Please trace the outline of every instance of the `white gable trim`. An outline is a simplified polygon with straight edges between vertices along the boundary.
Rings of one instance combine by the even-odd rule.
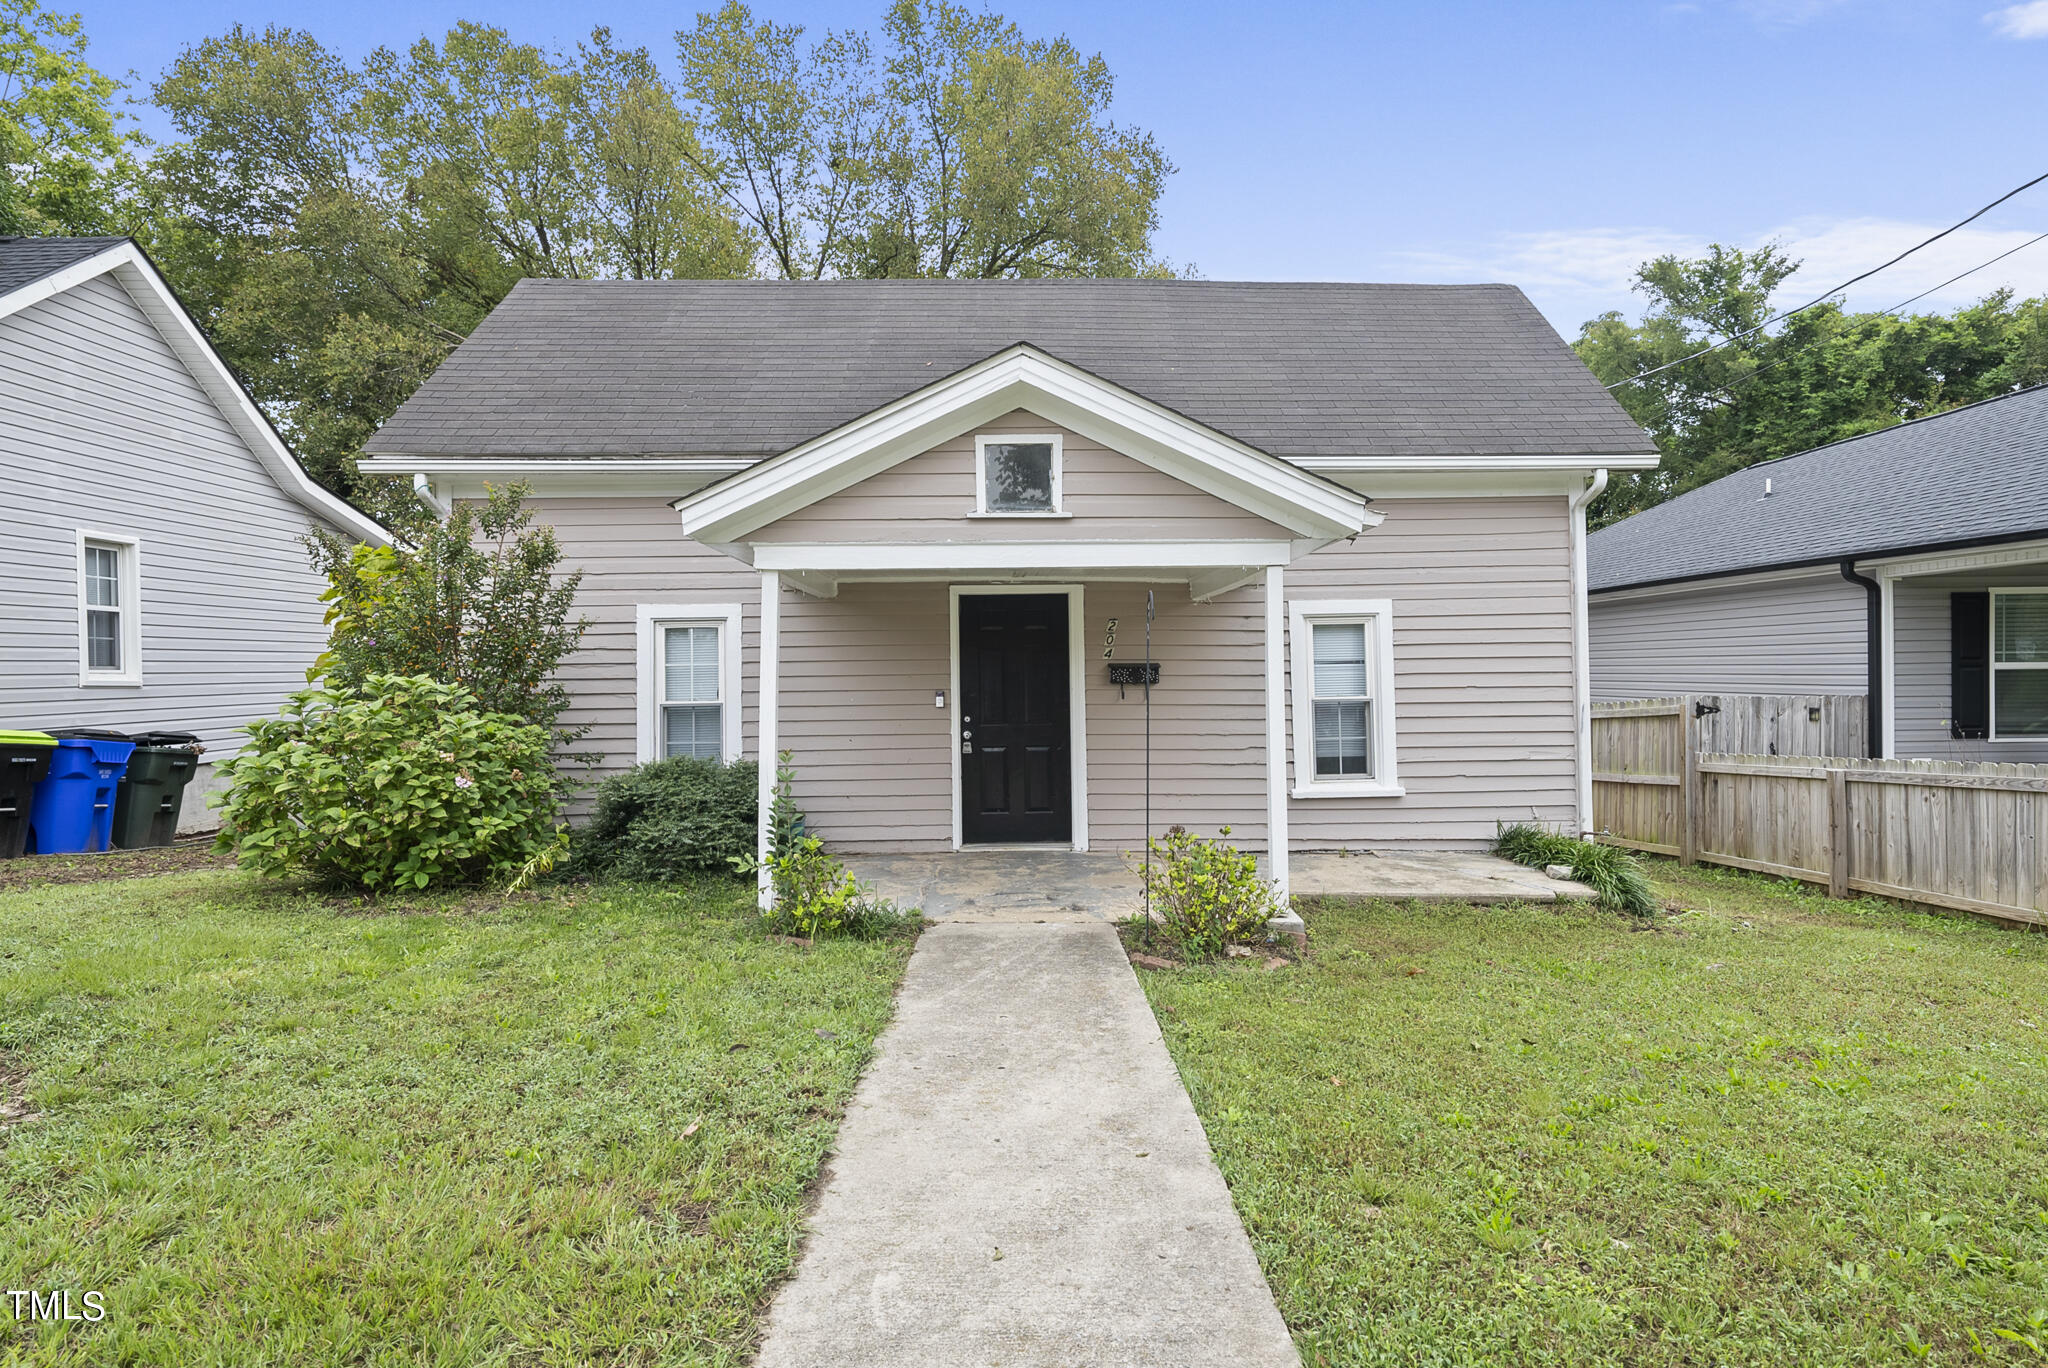
[[[58,272],[0,296],[0,320],[108,273],[119,283],[281,489],[308,510],[341,529],[371,544],[389,544],[390,534],[378,524],[318,484],[303,469],[183,307],[155,267],[134,243],[124,241]]]
[[[1335,540],[1379,524],[1360,495],[1246,445],[1022,343],[750,469],[674,502],[687,535],[713,545],[736,543],[761,527],[1020,407],[1310,539]]]

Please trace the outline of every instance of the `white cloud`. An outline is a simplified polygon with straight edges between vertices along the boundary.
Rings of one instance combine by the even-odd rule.
[[[1580,323],[1610,309],[1637,317],[1645,301],[1630,289],[1638,265],[1666,252],[1691,257],[1705,253],[1708,239],[1671,230],[1596,228],[1505,235],[1477,246],[1402,253],[1403,274],[1414,279],[1506,281],[1522,287],[1562,334],[1575,337]],[[1970,303],[1999,288],[2012,288],[2023,296],[2048,295],[2048,241],[2041,242],[1949,285],[1945,282],[2034,237],[2047,224],[2031,228],[1963,228],[1848,291],[1847,306],[1854,310],[1886,310],[1926,290],[1934,291],[1910,306],[1910,312],[1946,311]],[[1777,302],[1782,309],[1798,305],[1927,238],[1943,226],[1886,219],[1804,220],[1722,239],[1730,245],[1750,246],[1774,239],[1802,268],[1781,287]]]
[[[2028,0],[1988,13],[1984,17],[2003,37],[2020,40],[2048,38],[2048,0]]]

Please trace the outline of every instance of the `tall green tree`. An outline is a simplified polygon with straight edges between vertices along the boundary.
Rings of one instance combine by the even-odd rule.
[[[768,271],[787,277],[1130,275],[1164,270],[1152,249],[1159,197],[1173,168],[1150,133],[1118,126],[1108,118],[1114,80],[1101,56],[1083,58],[1065,39],[1027,40],[1009,20],[939,0],[897,0],[885,14],[881,52],[865,34],[834,32],[807,43],[802,28],[757,21],[742,0],[731,0],[679,36],[684,94],[698,114],[712,158],[703,168],[765,242]]]
[[[88,63],[80,17],[45,10],[34,0],[0,0],[0,234],[92,234],[116,231],[119,205],[132,180],[141,135],[116,105],[124,86]]]
[[[1799,267],[1773,243],[1751,253],[1715,246],[1702,258],[1659,257],[1638,269],[1635,288],[1650,302],[1639,323],[1611,311],[1584,324],[1574,349],[1653,437],[1663,458],[1656,470],[1617,476],[1595,510],[1596,522],[1609,523],[1741,468],[2048,380],[2048,299],[2017,300],[2006,290],[1948,314],[1850,313],[1832,300],[1771,326],[1779,292]]]

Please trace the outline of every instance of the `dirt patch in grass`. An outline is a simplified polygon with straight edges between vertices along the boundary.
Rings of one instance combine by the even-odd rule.
[[[35,1119],[38,1115],[27,1095],[28,1075],[17,1059],[0,1052],[0,1130]]]
[[[232,855],[214,853],[211,836],[176,842],[170,846],[96,853],[73,853],[29,856],[0,862],[0,890],[70,885],[232,867]]]

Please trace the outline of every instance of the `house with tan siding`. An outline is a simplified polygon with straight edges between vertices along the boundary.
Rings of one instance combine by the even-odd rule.
[[[205,803],[219,762],[237,753],[246,723],[274,714],[326,645],[322,577],[313,570],[300,539],[317,526],[376,543],[387,539],[379,525],[310,479],[141,250],[126,238],[0,237],[0,661],[0,728],[90,727],[191,732],[207,747],[198,775],[185,791],[181,830],[213,825]]]
[[[1884,757],[1979,762],[2048,763],[2048,385],[1950,410],[1739,471],[1593,533],[1590,540],[1591,693],[1596,702],[1688,694],[1857,695],[1869,701],[1871,752]]]
[[[526,280],[367,445],[364,469],[410,478],[437,503],[523,480],[582,577],[581,608],[596,624],[564,672],[581,722],[612,770],[670,754],[755,759],[789,751],[809,827],[843,852],[941,852],[978,845],[1135,850],[1151,825],[1230,830],[1284,884],[1291,850],[1482,849],[1503,820],[1580,826],[1590,813],[1583,510],[1610,470],[1654,465],[1652,445],[1513,287],[1129,281],[599,282]]]

